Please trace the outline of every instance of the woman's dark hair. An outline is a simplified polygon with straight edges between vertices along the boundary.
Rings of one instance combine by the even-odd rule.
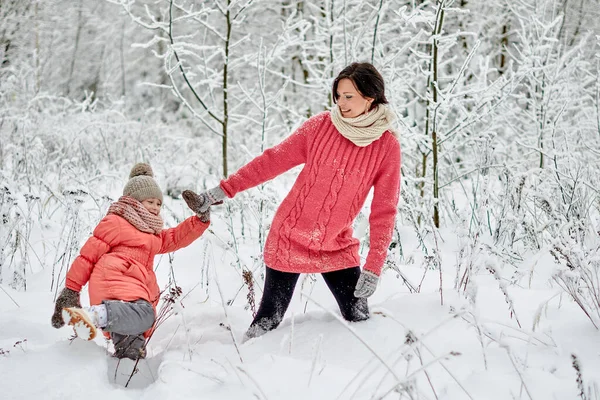
[[[353,63],[344,68],[335,79],[332,86],[332,94],[334,103],[336,103],[339,97],[337,92],[339,81],[345,78],[350,79],[356,88],[363,97],[373,98],[374,100],[371,105],[370,110],[380,104],[387,104],[388,102],[385,96],[384,80],[381,75],[373,65],[364,61],[363,63]]]

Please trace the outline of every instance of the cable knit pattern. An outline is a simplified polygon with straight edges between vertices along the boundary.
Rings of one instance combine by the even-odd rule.
[[[219,184],[227,196],[231,198],[237,193],[265,182],[300,164],[304,166],[292,188],[277,211],[269,232],[264,251],[265,263],[271,268],[282,271],[300,273],[323,273],[360,265],[359,242],[353,235],[352,224],[364,203],[371,188],[374,188],[370,217],[370,248],[364,268],[379,275],[387,254],[387,249],[392,238],[400,187],[400,146],[396,137],[388,131],[368,146],[357,146],[342,135],[333,124],[329,112],[323,112],[307,120],[299,129],[277,146],[267,150]]]

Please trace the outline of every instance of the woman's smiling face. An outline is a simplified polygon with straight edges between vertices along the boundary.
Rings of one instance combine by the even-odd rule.
[[[364,113],[368,112],[373,99],[364,97],[358,91],[351,80],[347,78],[344,78],[339,81],[337,88],[337,93],[335,93],[338,107],[343,118],[354,118],[359,116]]]

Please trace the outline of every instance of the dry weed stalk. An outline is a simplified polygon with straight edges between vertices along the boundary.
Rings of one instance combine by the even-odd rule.
[[[144,349],[146,348],[156,330],[171,316],[177,312],[174,311],[176,303],[181,296],[183,291],[180,286],[174,286],[169,289],[167,294],[163,297],[163,301],[156,318],[154,325],[153,325],[144,345]],[[128,379],[125,385],[126,388],[133,377],[138,371],[138,365],[141,359],[137,359],[135,363]],[[119,363],[117,363],[117,370],[119,366]]]
[[[409,359],[413,356],[409,353],[412,349],[420,358],[419,351],[419,347],[424,348],[434,359],[426,365],[421,364],[421,368],[406,376],[407,381],[401,386],[397,386],[391,389],[397,391],[401,389],[407,392],[412,389],[410,382],[419,371],[423,371],[427,377],[426,368],[433,364],[437,363],[445,370],[466,395],[470,399],[474,399],[460,381],[443,362],[444,358],[449,355],[454,356],[460,355],[460,353],[453,351],[448,352],[445,356],[437,356],[427,345],[424,340],[430,335],[435,332],[448,322],[452,321],[456,318],[463,316],[464,310],[460,310],[452,314],[450,318],[446,319],[422,335],[418,336],[390,313],[382,313],[385,317],[389,318],[401,326],[406,330],[405,339],[401,347],[397,350],[391,353],[402,350],[392,365],[394,366],[402,359]],[[385,376],[383,376],[378,387],[383,383]]]
[[[255,296],[253,277],[252,272],[246,269],[244,269],[242,273],[242,277],[244,282],[248,289],[247,298],[248,303],[252,312],[253,317],[257,316],[256,315]]]
[[[583,399],[581,400],[586,400],[585,390],[582,373],[580,363],[578,358],[575,354],[571,354],[572,364],[572,365],[576,372],[576,381],[579,392],[578,395]]]
[[[509,308],[511,319],[513,315],[520,329],[522,328],[515,309],[514,307],[514,303],[508,292],[507,286],[502,280],[502,278],[494,267],[488,264],[486,268],[494,277],[498,283],[499,287],[503,294],[506,302]]]
[[[570,296],[585,314],[592,323],[596,329],[600,329],[600,262],[597,260],[600,253],[598,249],[591,251],[585,251],[578,246],[568,246],[565,244],[555,244],[550,252],[558,262],[563,261],[566,265],[567,269],[560,270],[553,277],[554,281]]]
[[[586,390],[586,386],[583,378],[583,374],[581,366],[579,359],[575,354],[571,354],[572,365],[575,370],[576,374],[576,381],[579,393],[578,392],[578,396],[583,400],[600,400],[600,394],[597,383],[588,386],[587,391]]]

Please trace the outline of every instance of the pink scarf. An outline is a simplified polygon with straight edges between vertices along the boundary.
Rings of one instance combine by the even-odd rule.
[[[140,231],[157,235],[163,230],[163,220],[159,215],[155,215],[151,213],[137,200],[131,197],[125,196],[121,196],[117,202],[112,203],[108,210],[108,214],[114,214],[122,217],[125,219]]]

